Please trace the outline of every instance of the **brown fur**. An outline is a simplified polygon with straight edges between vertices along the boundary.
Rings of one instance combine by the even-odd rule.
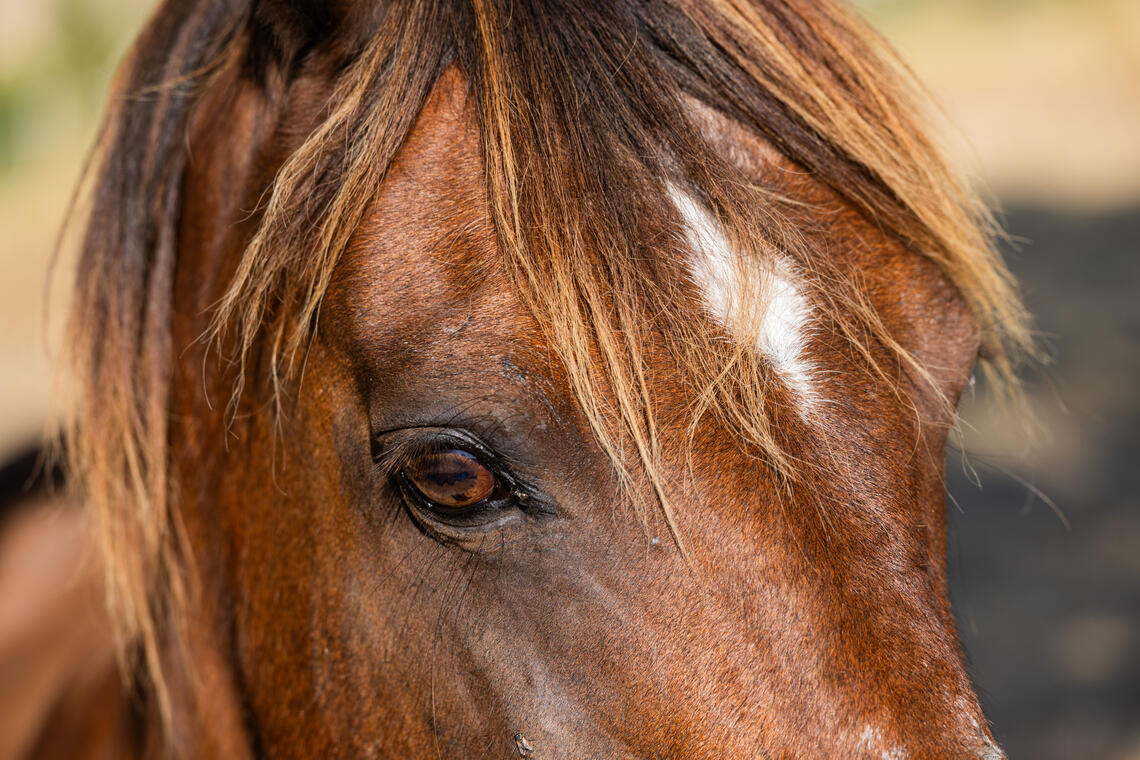
[[[841,756],[906,747],[913,757],[979,754],[986,734],[958,652],[945,590],[941,455],[953,408],[982,341],[1002,372],[1028,333],[1007,275],[990,250],[980,205],[932,148],[900,73],[865,28],[830,3],[513,4],[485,2],[334,6],[324,15],[174,4],[162,7],[127,65],[110,125],[81,267],[74,330],[83,394],[76,430],[75,468],[100,527],[116,615],[127,645],[145,657],[144,685],[173,749],[188,756],[290,755],[475,756],[517,754],[517,732],[543,756]],[[739,251],[742,282],[765,276],[755,262],[778,252],[802,267],[819,323],[807,350],[827,372],[828,411],[810,425],[753,346],[704,317],[665,184],[681,185],[712,210]],[[423,423],[477,429],[538,481],[554,507],[481,540],[439,543],[417,531],[369,454],[376,432]],[[862,728],[873,725],[884,748],[869,747]]]

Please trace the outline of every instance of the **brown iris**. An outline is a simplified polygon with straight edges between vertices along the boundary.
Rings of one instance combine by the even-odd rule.
[[[423,497],[438,507],[459,511],[475,505],[493,495],[497,485],[496,476],[472,454],[457,448],[420,455],[402,469],[404,477]]]

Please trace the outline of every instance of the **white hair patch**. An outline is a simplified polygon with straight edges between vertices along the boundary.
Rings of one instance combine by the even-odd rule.
[[[758,286],[741,282],[738,254],[731,247],[720,225],[708,210],[674,186],[669,186],[670,195],[685,224],[686,241],[693,254],[690,266],[692,275],[702,292],[711,314],[730,331],[752,334],[760,352],[770,363],[782,380],[809,406],[815,399],[812,363],[804,358],[805,339],[810,329],[811,307],[796,283],[796,274],[790,262],[778,257],[759,263],[764,269],[759,272]]]
[[[878,758],[882,760],[908,760],[909,755],[905,750],[898,746],[889,747],[884,744],[881,733],[877,728],[866,725],[860,735],[857,749],[865,753],[869,756]]]

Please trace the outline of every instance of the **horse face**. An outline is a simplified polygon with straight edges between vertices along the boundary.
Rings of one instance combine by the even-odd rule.
[[[973,366],[978,332],[954,291],[931,265],[874,230],[837,199],[781,165],[771,151],[723,121],[714,129],[754,172],[784,185],[820,212],[820,255],[839,257],[866,282],[866,295],[898,341],[928,367],[936,387],[889,390],[821,329],[789,330],[812,388],[774,388],[775,420],[803,462],[826,462],[790,485],[739,452],[739,444],[712,419],[687,429],[692,403],[667,356],[653,354],[646,370],[674,428],[661,430],[683,556],[658,512],[633,508],[572,393],[570,380],[501,268],[487,206],[477,133],[460,78],[449,72],[437,87],[337,269],[295,399],[279,418],[263,408],[238,410],[240,443],[208,455],[199,428],[175,428],[173,447],[201,464],[201,477],[182,488],[188,530],[208,591],[193,645],[215,688],[243,704],[255,744],[270,755],[414,757],[998,757],[963,667],[945,589],[942,452],[950,415],[934,396],[957,398]],[[218,206],[218,172],[239,170],[202,135],[186,203],[201,213]],[[199,364],[186,369],[174,396],[183,418],[204,421]],[[181,283],[209,281],[215,265],[181,263]],[[202,247],[216,231],[183,224],[183,248]]]

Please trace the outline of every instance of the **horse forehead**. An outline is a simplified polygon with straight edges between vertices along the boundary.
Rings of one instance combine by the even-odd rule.
[[[503,338],[534,332],[533,320],[511,286],[492,222],[475,109],[462,74],[453,66],[440,76],[350,244],[346,269],[356,275],[352,302],[390,321],[396,316],[417,322],[413,329],[426,333],[439,326],[455,329],[474,321]],[[966,356],[975,329],[959,300],[945,294],[948,286],[934,268],[856,220],[862,238],[882,245],[851,245],[852,266],[879,283],[874,290],[885,297],[880,316],[903,340],[919,359],[934,360],[947,349],[945,336],[958,334]],[[785,260],[773,260],[766,274],[760,328],[750,331],[758,349],[795,394],[801,415],[809,412],[828,391],[821,382],[822,368],[810,344],[819,326],[800,271]],[[722,115],[698,104],[686,103],[691,116],[712,144],[752,179],[771,182],[835,209],[831,196],[812,197],[822,189],[805,183],[802,173],[767,142]],[[687,232],[691,274],[713,316],[722,323],[735,323],[732,268],[727,266],[728,243],[706,210],[675,192],[669,195]],[[905,291],[938,296],[936,306],[914,315]]]
[[[774,251],[770,260],[761,262],[767,284],[760,289],[761,310],[756,323],[747,333],[786,385],[797,394],[801,414],[819,409],[819,401],[848,391],[827,382],[842,357],[822,355],[814,340],[828,331],[827,320],[836,315],[834,305],[828,308],[810,295],[827,289],[827,285],[814,284],[809,271],[824,261],[852,284],[889,334],[927,370],[936,386],[944,391],[958,387],[970,373],[981,338],[980,326],[962,295],[935,262],[903,242],[857,210],[855,206],[794,162],[760,134],[697,100],[685,100],[689,114],[710,145],[752,182],[812,210],[799,232],[809,243],[811,261],[795,262]],[[714,319],[727,325],[740,322],[739,305],[731,296],[740,289],[735,272],[727,262],[736,255],[713,217],[690,199],[674,192],[671,198],[685,226],[691,255],[690,270]],[[930,393],[921,393],[924,412],[938,419],[946,410]]]
[[[433,221],[425,232],[447,231],[448,226],[468,228],[480,224],[488,243],[493,242],[493,232],[487,200],[475,110],[467,95],[466,84],[456,69],[450,68],[444,72],[430,94],[404,144],[390,167],[372,211],[373,215],[389,217],[384,222],[390,225],[411,218],[422,231],[424,220]]]
[[[344,265],[355,306],[390,308],[392,297],[419,298],[418,304],[439,309],[450,305],[467,308],[476,296],[497,301],[504,300],[503,269],[487,199],[475,114],[467,95],[465,82],[456,70],[450,68],[440,77],[349,244]],[[402,313],[412,313],[405,301]]]
[[[551,370],[541,331],[510,283],[493,226],[485,182],[476,117],[463,79],[456,69],[448,69],[436,84],[352,237],[329,290],[323,315],[331,328],[325,333],[336,342],[342,341],[370,367],[388,367],[410,357],[432,356],[434,372],[452,372],[521,386],[544,409],[550,407],[548,387],[534,378]]]

